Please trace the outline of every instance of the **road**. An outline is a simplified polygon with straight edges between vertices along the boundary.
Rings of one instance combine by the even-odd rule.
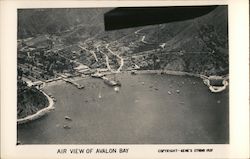
[[[99,45],[96,47],[98,51],[104,55],[105,55],[106,65],[109,70],[113,73],[119,73],[122,68],[124,64],[124,59],[120,56],[112,51],[108,46],[110,45],[108,44],[106,44],[105,47],[111,54],[117,57],[120,61],[120,65],[118,69],[117,70],[113,70],[110,65],[109,62],[109,58],[107,54],[100,49],[100,47],[101,47],[103,46]]]
[[[150,43],[146,41],[145,42],[146,35],[145,35],[141,33],[140,32],[144,29],[140,29],[134,32],[137,36],[142,36],[141,40],[140,41],[145,44],[153,44],[151,43]]]
[[[91,53],[94,57],[96,62],[98,62],[98,59],[94,51],[89,50],[86,48],[80,45],[78,45],[80,48],[86,51]]]
[[[119,73],[122,68],[124,64],[124,59],[120,56],[112,51],[108,46],[110,45],[108,44],[107,43],[106,48],[107,50],[112,54],[117,57],[120,61],[120,65],[119,68],[113,73]]]

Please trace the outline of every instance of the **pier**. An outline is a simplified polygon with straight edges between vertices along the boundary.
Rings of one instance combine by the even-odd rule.
[[[74,81],[67,79],[64,78],[63,80],[66,82],[71,84],[75,86],[79,89],[83,89],[85,87],[83,85],[79,84]]]

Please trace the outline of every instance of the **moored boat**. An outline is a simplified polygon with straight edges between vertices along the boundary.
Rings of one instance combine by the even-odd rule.
[[[105,83],[110,86],[121,86],[121,85],[120,81],[117,81],[106,78],[103,78],[104,83]]]

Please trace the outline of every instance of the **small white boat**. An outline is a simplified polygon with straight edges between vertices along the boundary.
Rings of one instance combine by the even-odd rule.
[[[83,85],[79,85],[81,84],[77,85],[78,90],[79,89],[82,89],[86,87]]]
[[[67,125],[64,125],[63,128],[66,129],[71,129],[71,127]]]
[[[119,92],[119,87],[114,87],[115,92]]]
[[[121,86],[121,83],[118,81],[111,80],[107,78],[103,78],[104,82],[105,83],[110,86]]]
[[[68,116],[63,117],[67,120],[72,121],[72,119]]]

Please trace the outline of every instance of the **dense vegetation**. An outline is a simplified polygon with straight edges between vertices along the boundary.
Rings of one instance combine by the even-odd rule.
[[[28,87],[25,82],[21,81],[23,80],[18,80],[17,101],[17,119],[22,118],[27,116],[33,114],[39,110],[47,106],[48,106],[48,100],[45,95],[34,87]]]

